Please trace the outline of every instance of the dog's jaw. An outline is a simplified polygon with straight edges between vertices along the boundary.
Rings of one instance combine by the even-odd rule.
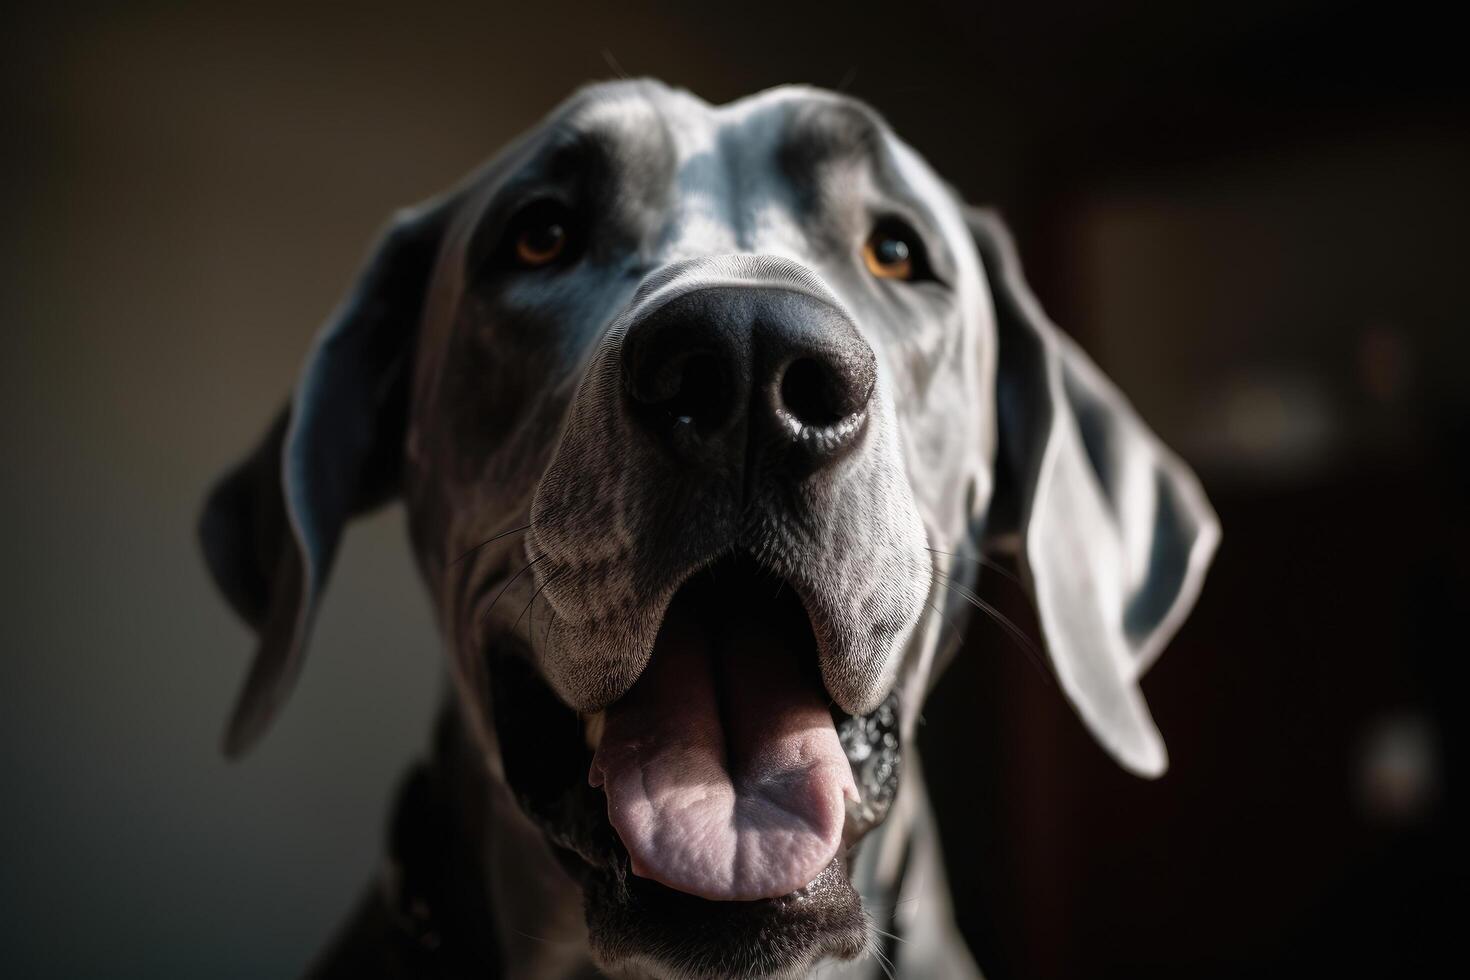
[[[861,799],[847,809],[841,854],[813,882],[785,897],[754,902],[710,902],[633,875],[627,852],[608,820],[606,798],[585,779],[599,722],[595,718],[582,720],[558,701],[527,659],[529,651],[514,645],[488,652],[494,660],[494,715],[507,786],[520,809],[540,831],[561,866],[582,889],[592,954],[613,976],[635,965],[649,977],[802,976],[807,966],[821,959],[850,959],[867,949],[867,920],[860,897],[848,879],[851,859],[866,845],[865,836],[884,822],[899,787],[901,751],[896,708],[901,692],[895,690],[879,709],[866,717],[837,716],[835,727]],[[775,933],[783,936],[780,963],[765,958],[766,949]],[[739,968],[725,973],[711,965],[722,955]]]

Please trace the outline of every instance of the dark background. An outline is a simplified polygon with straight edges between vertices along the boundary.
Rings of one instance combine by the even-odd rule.
[[[373,864],[395,778],[424,746],[440,686],[435,634],[392,509],[349,534],[304,678],[280,724],[245,763],[224,764],[216,740],[250,643],[205,582],[191,533],[205,482],[255,438],[284,394],[310,338],[388,212],[452,183],[582,82],[621,73],[656,75],[719,103],[788,80],[844,88],[871,102],[970,199],[1004,209],[1041,299],[1199,472],[1224,521],[1225,540],[1196,612],[1143,685],[1173,759],[1165,779],[1143,783],[1112,765],[1018,645],[983,621],[929,707],[923,737],[962,923],[990,977],[1212,977],[1296,973],[1421,975],[1463,930],[1466,900],[1464,667],[1467,570],[1467,279],[1470,155],[1462,33],[1410,6],[1242,2],[1211,6],[1123,1],[1085,10],[1021,2],[971,7],[909,0],[843,7],[467,3],[388,11],[248,3],[80,5],[4,13],[0,140],[0,414],[6,559],[0,566],[6,648],[0,663],[0,936],[7,976],[267,976],[293,972],[329,932]],[[999,578],[986,594],[1031,626],[1015,586]]]

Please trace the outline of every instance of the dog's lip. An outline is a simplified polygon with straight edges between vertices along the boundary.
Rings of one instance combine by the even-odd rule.
[[[652,609],[657,618],[652,633],[654,638],[665,624],[677,595],[695,579],[727,564],[747,564],[791,592],[799,602],[815,638],[816,660],[824,690],[832,705],[848,716],[869,714],[891,696],[900,681],[899,671],[889,671],[879,685],[862,693],[862,701],[855,701],[827,683],[826,666],[831,656],[825,636],[831,632],[829,622],[826,627],[803,575],[787,576],[768,568],[746,549],[738,547],[702,561],[672,579],[672,584],[660,587],[661,602]],[[617,682],[589,696],[583,696],[578,692],[562,692],[563,700],[581,716],[589,729],[602,723],[594,719],[605,716],[607,709],[626,697],[647,671],[652,660],[652,637],[641,661],[633,670],[617,672]],[[549,583],[536,573],[532,590],[544,590]],[[596,742],[589,732],[587,745],[595,750]]]
[[[656,615],[656,622],[649,637],[640,663],[632,670],[618,673],[617,682],[589,697],[564,694],[564,698],[584,720],[589,748],[596,750],[607,710],[623,700],[648,671],[653,659],[653,645],[666,624],[679,594],[698,578],[715,574],[718,569],[731,564],[740,564],[767,575],[783,589],[789,589],[799,602],[810,626],[815,632],[817,624],[805,589],[793,579],[770,572],[745,549],[737,547],[714,554],[690,566],[681,574],[677,573],[657,590],[661,598],[651,611]],[[539,573],[534,575],[533,589],[544,588],[548,584]],[[819,638],[817,649],[820,660],[821,647]],[[835,696],[829,690],[827,695],[835,700]]]
[[[845,856],[839,855],[809,884],[786,895],[746,902],[718,902],[699,898],[646,879],[629,877],[622,871],[581,866],[577,873],[587,900],[586,908],[592,949],[604,970],[640,963],[657,975],[686,975],[683,961],[692,958],[706,962],[715,948],[723,962],[751,961],[749,968],[727,967],[737,975],[757,975],[802,976],[821,958],[855,959],[866,949],[868,922],[859,894],[853,886]]]

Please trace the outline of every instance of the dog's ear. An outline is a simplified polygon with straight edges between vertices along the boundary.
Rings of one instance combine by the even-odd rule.
[[[258,648],[223,742],[227,755],[240,755],[260,736],[288,693],[300,669],[317,602],[347,519],[397,495],[401,473],[414,340],[449,208],[438,201],[397,215],[373,249],[350,293],[318,333],[291,398],[251,455],[221,478],[208,495],[198,529],[211,576],[235,610],[258,633]]]
[[[1081,350],[1046,317],[1024,279],[1011,237],[995,213],[970,207],[965,214],[982,260],[994,307],[998,343],[996,488],[985,531],[988,544],[1014,547],[1033,598],[1046,647],[1062,689],[1096,737],[1123,766],[1140,775],[1158,776],[1168,767],[1166,751],[1137,684],[1194,604],[1220,535],[1218,520],[1193,473],[1143,424],[1124,397]]]

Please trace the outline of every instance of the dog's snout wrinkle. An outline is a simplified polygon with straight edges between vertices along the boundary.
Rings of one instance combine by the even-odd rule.
[[[640,429],[686,464],[745,471],[747,480],[772,459],[798,462],[802,471],[828,466],[856,444],[877,381],[876,357],[845,312],[823,298],[782,279],[775,282],[720,283],[689,290],[634,318],[622,341],[622,363],[629,410]]]

